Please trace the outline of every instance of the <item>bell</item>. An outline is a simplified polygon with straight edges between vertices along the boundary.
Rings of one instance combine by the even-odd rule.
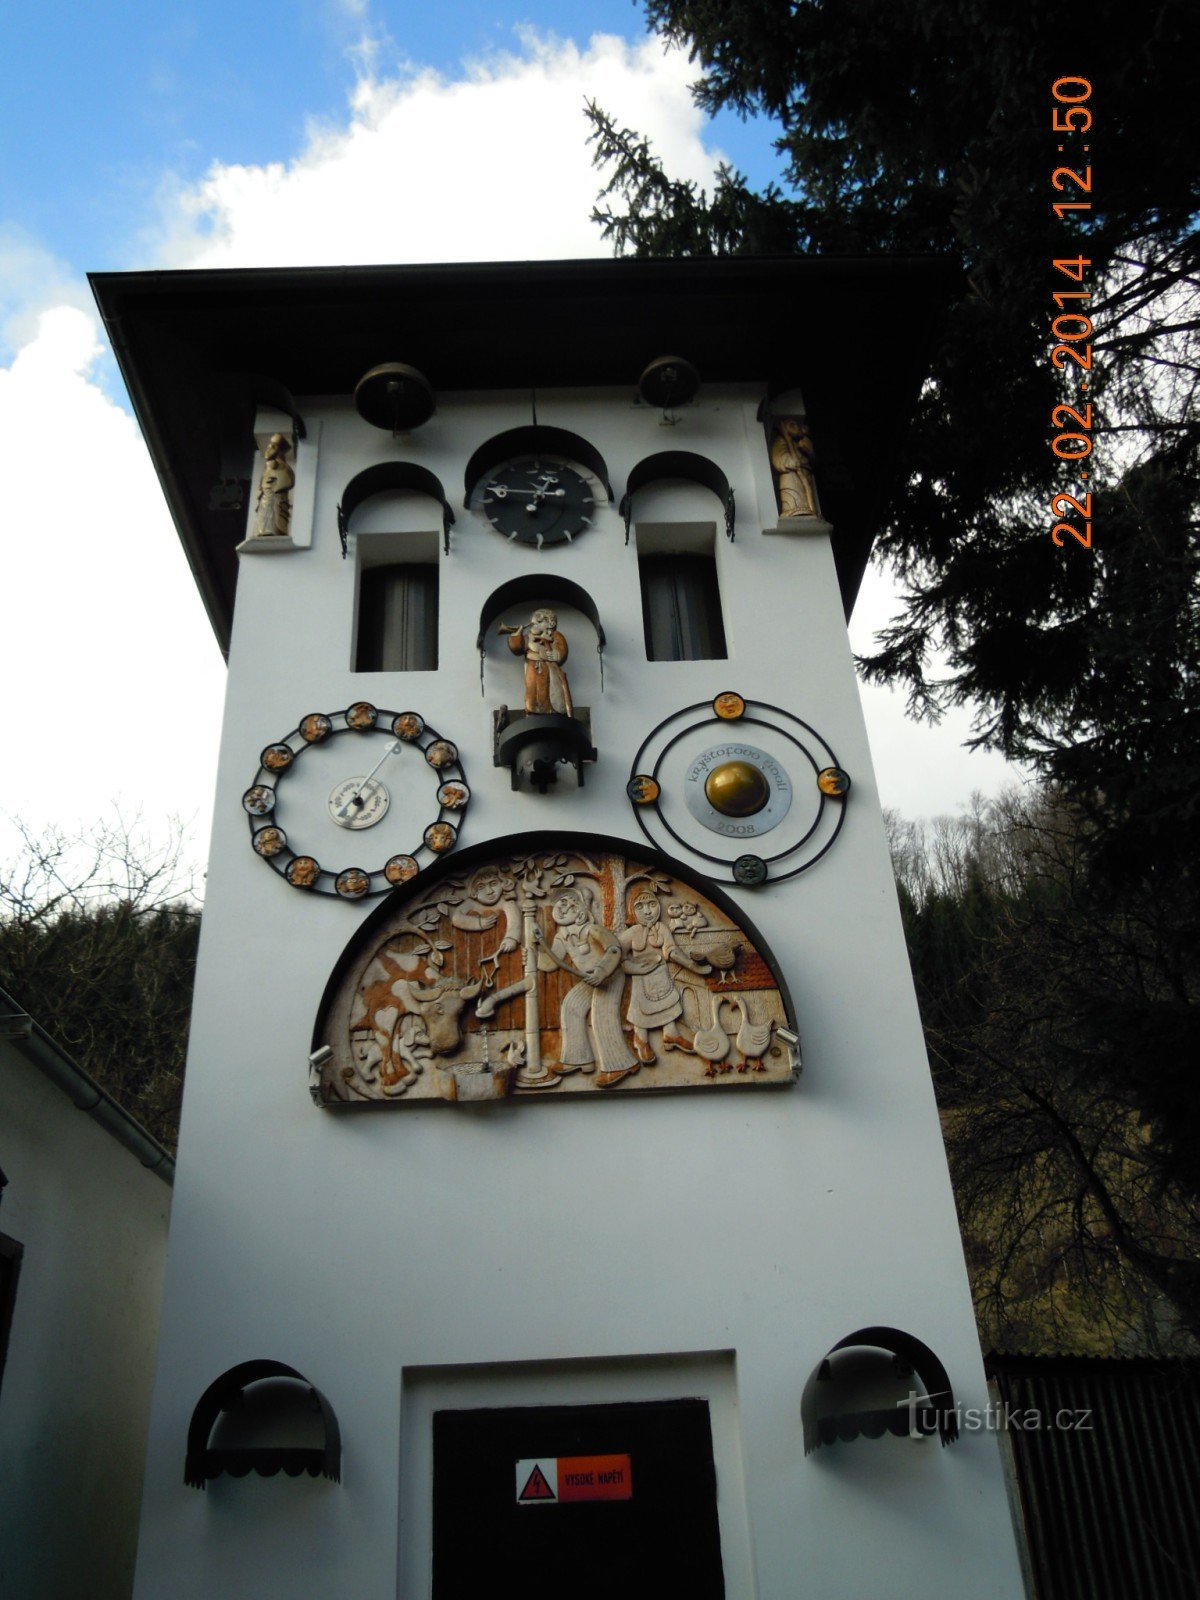
[[[354,393],[356,408],[365,421],[394,435],[417,428],[433,414],[436,404],[435,392],[426,378],[414,367],[401,363],[391,362],[372,367],[357,383]]]
[[[639,394],[647,404],[666,410],[689,403],[695,396],[700,386],[700,377],[696,368],[682,357],[664,356],[654,360],[644,369],[639,380]]]

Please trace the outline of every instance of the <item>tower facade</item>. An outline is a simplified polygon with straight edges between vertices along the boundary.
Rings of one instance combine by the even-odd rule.
[[[745,261],[191,274],[97,278],[96,291],[197,577],[229,654],[229,686],[190,1049],[136,1594],[150,1596],[456,1596],[504,1571],[581,1594],[659,1594],[666,1582],[709,1596],[916,1594],[1022,1592],[995,1439],[958,1424],[987,1401],[956,1221],[844,623],[887,491],[943,278],[933,264]]]

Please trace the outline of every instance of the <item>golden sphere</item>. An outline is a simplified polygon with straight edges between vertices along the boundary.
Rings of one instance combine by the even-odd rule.
[[[770,787],[763,772],[747,760],[730,760],[713,769],[705,781],[705,795],[710,804],[718,811],[727,816],[749,817],[764,808],[770,797]]]

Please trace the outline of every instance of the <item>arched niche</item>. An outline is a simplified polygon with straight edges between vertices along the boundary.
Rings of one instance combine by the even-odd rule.
[[[442,511],[443,545],[445,553],[449,554],[449,531],[455,520],[441,483],[434,473],[416,463],[395,461],[377,464],[358,473],[345,487],[337,511],[337,522],[343,557],[347,555],[350,524],[355,510],[370,497],[383,493],[406,492],[426,494],[438,502]]]
[[[225,372],[212,375],[209,411],[217,420],[220,439],[220,472],[210,491],[210,510],[238,510],[243,504],[242,485],[251,477],[254,446],[254,421],[257,410],[267,407],[281,411],[290,419],[293,445],[307,437],[306,425],[290,392],[278,380],[262,374]]]
[[[522,575],[502,584],[487,597],[481,610],[476,645],[480,658],[480,683],[483,691],[485,654],[488,632],[493,623],[508,613],[550,602],[575,609],[589,621],[594,629],[600,669],[600,685],[603,690],[606,637],[595,602],[587,591],[571,580],[546,572],[535,572]]]
[[[734,492],[723,470],[708,458],[693,452],[667,450],[644,458],[630,472],[619,509],[625,526],[625,542],[628,543],[632,516],[633,499],[638,491],[651,483],[671,479],[680,479],[696,483],[712,491],[723,505],[725,531],[731,541],[735,535],[735,507]]]
[[[282,1472],[293,1478],[305,1473],[340,1482],[340,1432],[334,1411],[323,1395],[296,1370],[278,1361],[260,1359],[244,1362],[226,1371],[205,1390],[194,1410],[189,1427],[184,1478],[187,1485],[204,1490],[208,1480],[224,1474],[240,1478],[253,1471],[264,1477]]]
[[[924,1343],[898,1329],[876,1325],[855,1331],[833,1345],[808,1379],[803,1392],[801,1406],[805,1453],[839,1441],[848,1442],[859,1437],[878,1439],[885,1436],[924,1438],[936,1432],[944,1447],[958,1438],[957,1412],[948,1376],[940,1360]]]
[[[800,1069],[799,1040],[785,980],[765,941],[738,907],[703,875],[655,850],[608,836],[537,830],[454,851],[388,897],[352,936],[335,967],[318,1011],[310,1058],[316,1103],[330,1107],[475,1101],[575,1099],[679,1090],[767,1089],[793,1085]],[[557,950],[571,965],[550,961]]]
[[[584,466],[600,481],[610,502],[615,498],[606,463],[600,452],[584,438],[568,430],[534,423],[514,428],[493,436],[478,447],[469,460],[464,475],[465,506],[469,504],[471,495],[480,478],[493,467],[511,457],[533,454],[539,451],[567,458]]]

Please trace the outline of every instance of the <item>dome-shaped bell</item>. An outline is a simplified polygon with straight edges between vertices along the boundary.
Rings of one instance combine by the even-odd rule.
[[[402,363],[390,362],[373,367],[359,381],[355,388],[354,399],[359,414],[372,425],[395,434],[411,431],[426,421],[434,413],[436,402],[435,392],[423,374],[413,367]]]
[[[689,403],[695,396],[700,386],[700,377],[696,368],[682,357],[664,356],[655,359],[643,371],[639,380],[639,394],[646,403],[657,408],[670,409]]]

